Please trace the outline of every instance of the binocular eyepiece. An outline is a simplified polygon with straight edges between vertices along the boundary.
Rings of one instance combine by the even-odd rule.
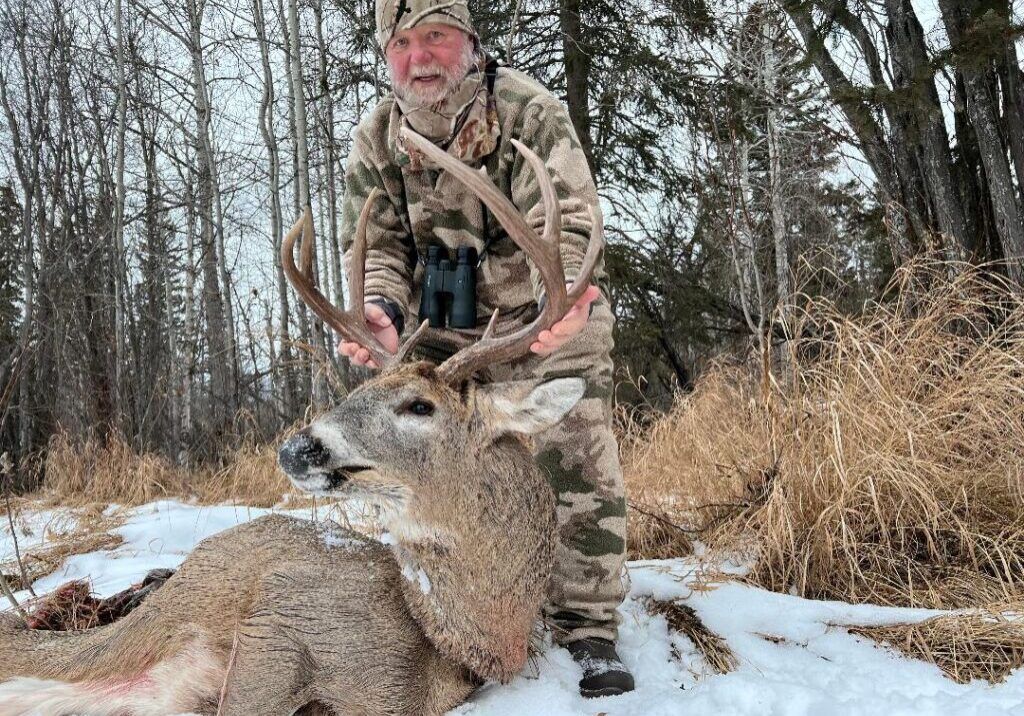
[[[456,261],[454,267],[446,248],[434,244],[428,248],[425,273],[419,311],[419,321],[428,320],[431,328],[475,328],[477,324],[476,306],[477,302],[476,279],[478,253],[474,247],[459,247],[456,251]]]

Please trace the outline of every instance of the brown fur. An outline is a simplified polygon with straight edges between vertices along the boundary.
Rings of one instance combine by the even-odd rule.
[[[529,386],[454,391],[439,380],[428,366],[402,366],[366,384],[304,431],[329,450],[333,462],[323,470],[359,466],[341,486],[326,487],[323,471],[290,475],[296,484],[315,493],[360,498],[379,505],[390,548],[339,527],[280,516],[265,517],[213,536],[199,544],[175,575],[140,607],[115,624],[81,632],[31,632],[0,614],[0,681],[16,676],[54,679],[91,685],[143,676],[157,665],[197,644],[212,651],[214,663],[227,680],[222,714],[287,714],[316,701],[336,713],[441,714],[463,701],[482,679],[510,680],[525,665],[528,638],[543,598],[553,555],[555,520],[553,495],[518,432],[542,416],[548,425],[562,417],[582,392],[582,381],[562,379],[562,391],[535,398]],[[429,400],[435,408],[427,419],[402,412],[410,400]],[[218,694],[210,693],[185,707],[200,713],[215,713]],[[237,637],[237,648],[229,674],[227,664]]]

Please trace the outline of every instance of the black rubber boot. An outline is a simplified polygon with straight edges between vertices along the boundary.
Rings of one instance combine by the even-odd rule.
[[[634,690],[634,679],[617,655],[613,641],[597,638],[585,638],[564,645],[583,670],[583,677],[579,683],[580,692],[583,697],[590,698],[617,695]]]

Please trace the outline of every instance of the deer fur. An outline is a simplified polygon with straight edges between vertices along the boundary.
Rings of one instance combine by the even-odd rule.
[[[565,377],[538,385],[451,386],[428,364],[397,365],[364,385],[281,447],[281,463],[295,485],[311,493],[375,503],[387,532],[379,542],[334,525],[270,515],[201,541],[174,576],[132,613],[111,625],[78,632],[29,631],[10,613],[0,617],[0,716],[31,715],[135,716],[177,713],[280,716],[294,713],[377,714],[442,714],[462,702],[483,680],[509,681],[525,666],[529,638],[550,576],[555,538],[554,498],[546,480],[532,460],[527,436],[557,423],[583,394],[583,380]]]

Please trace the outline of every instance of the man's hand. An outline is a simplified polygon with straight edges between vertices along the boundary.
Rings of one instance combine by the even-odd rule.
[[[583,329],[589,318],[590,304],[600,297],[600,289],[595,285],[590,285],[563,318],[539,334],[536,341],[532,344],[530,350],[539,355],[545,356],[556,350]]]
[[[367,326],[381,344],[388,352],[393,354],[397,352],[399,343],[399,337],[396,329],[391,320],[385,312],[379,305],[368,303],[363,306]],[[339,343],[338,350],[339,354],[350,358],[351,362],[356,365],[366,365],[372,368],[379,368],[376,362],[370,359],[369,351],[358,343],[344,340]]]

